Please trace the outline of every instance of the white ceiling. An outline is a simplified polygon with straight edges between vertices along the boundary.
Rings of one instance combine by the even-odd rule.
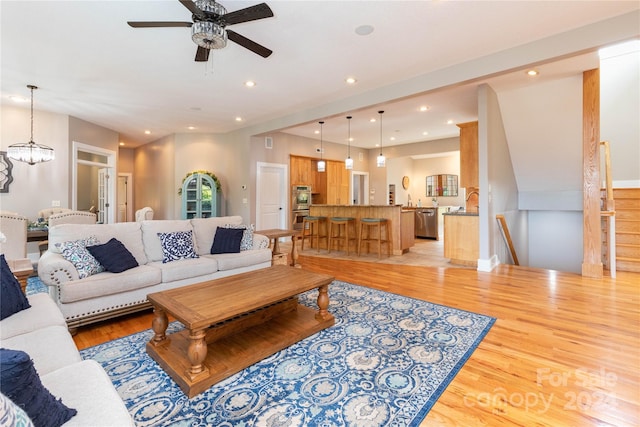
[[[35,108],[77,117],[119,132],[128,147],[147,143],[169,134],[186,132],[222,133],[253,126],[369,92],[422,75],[639,9],[639,1],[299,1],[267,0],[275,17],[231,26],[233,30],[275,51],[265,59],[230,41],[225,49],[213,51],[209,63],[194,63],[196,47],[187,28],[132,29],[126,21],[191,21],[190,12],[176,0],[82,1],[1,1],[0,5],[1,23],[1,103],[12,103],[10,95],[29,96],[27,84],[37,85]],[[354,146],[372,148],[380,139],[379,123],[368,122],[383,108],[384,146],[441,138],[459,134],[455,125],[446,125],[447,119],[457,123],[477,119],[475,88],[480,81],[377,105],[358,106],[330,117],[320,117],[284,131],[313,138],[318,119],[325,119],[324,139],[346,144],[346,115],[352,114],[351,134]],[[554,78],[597,66],[597,57],[593,52],[539,67],[541,79]],[[522,69],[486,80],[498,89],[530,83]],[[229,13],[259,2],[222,0]],[[355,33],[357,26],[372,25],[374,32],[364,37]],[[244,87],[245,80],[256,80],[257,86],[251,89]],[[346,77],[356,77],[356,85],[345,85]],[[429,105],[429,112],[417,112],[418,106]]]

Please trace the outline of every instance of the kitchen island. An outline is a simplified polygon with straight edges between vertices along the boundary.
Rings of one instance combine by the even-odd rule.
[[[451,263],[454,264],[476,267],[479,256],[479,217],[477,212],[444,212],[444,257],[449,258]]]
[[[403,209],[402,205],[311,205],[310,210],[310,216],[339,217],[352,217],[356,219],[356,225],[358,230],[359,218],[385,218],[390,221],[391,227],[392,255],[401,255],[409,251],[409,248],[414,245],[414,235],[415,215],[413,210],[409,210]]]

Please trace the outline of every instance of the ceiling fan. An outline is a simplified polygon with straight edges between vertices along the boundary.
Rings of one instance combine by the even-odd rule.
[[[228,13],[225,8],[214,0],[179,0],[192,14],[192,22],[150,21],[128,21],[129,25],[134,28],[175,27],[192,27],[192,39],[198,46],[195,57],[195,61],[204,62],[208,61],[210,49],[220,49],[225,47],[228,39],[265,58],[272,54],[271,50],[233,31],[225,28],[226,26],[275,16],[267,4],[263,3]]]

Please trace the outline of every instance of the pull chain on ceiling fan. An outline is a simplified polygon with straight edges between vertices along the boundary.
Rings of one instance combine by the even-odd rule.
[[[220,49],[225,47],[228,39],[265,58],[272,54],[271,50],[233,31],[225,28],[226,26],[275,16],[267,4],[263,3],[228,13],[225,8],[214,0],[179,0],[192,14],[192,22],[152,21],[128,21],[129,25],[134,28],[183,27],[192,27],[192,41],[198,45],[195,58],[196,62],[206,62],[209,57],[210,49]]]

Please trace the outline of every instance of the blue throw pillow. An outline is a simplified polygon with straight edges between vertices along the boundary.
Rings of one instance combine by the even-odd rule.
[[[212,254],[231,253],[240,253],[240,245],[243,237],[244,229],[223,228],[217,227],[210,253]]]
[[[108,272],[119,273],[138,266],[139,265],[135,258],[127,248],[118,240],[112,237],[107,243],[99,245],[87,246],[87,249],[91,254]]]
[[[6,261],[4,254],[0,255],[0,274],[0,320],[4,319],[14,314],[30,307],[30,305],[26,297],[22,291],[20,284],[11,271]]]
[[[182,259],[195,258],[199,258],[199,256],[195,253],[193,239],[191,230],[187,231],[179,231],[167,233],[156,233],[160,239],[163,252],[163,263],[169,262]]]
[[[57,427],[65,423],[78,413],[75,409],[71,409],[64,405],[60,399],[56,399],[42,384],[31,359],[28,354],[22,351],[0,348],[0,391],[25,411],[35,426],[42,427]]]

